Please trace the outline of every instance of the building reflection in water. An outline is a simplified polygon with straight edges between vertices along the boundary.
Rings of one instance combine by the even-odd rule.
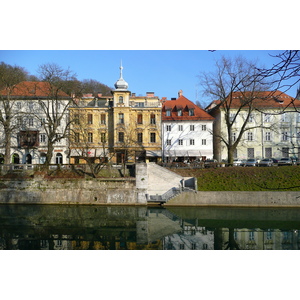
[[[227,249],[238,250],[299,250],[300,209],[284,209],[198,208],[166,208],[90,206],[0,205],[0,249],[21,250],[223,250]]]

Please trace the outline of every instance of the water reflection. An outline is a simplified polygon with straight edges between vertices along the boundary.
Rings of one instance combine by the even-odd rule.
[[[20,205],[0,205],[0,249],[41,250],[81,250],[85,249],[108,250],[132,250],[136,249],[167,250],[219,250],[223,249],[258,250],[266,250],[299,249],[300,209],[232,208],[217,208],[175,207],[171,208],[141,207],[90,206]]]

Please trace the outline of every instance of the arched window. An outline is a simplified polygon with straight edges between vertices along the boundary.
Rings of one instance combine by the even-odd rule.
[[[119,96],[119,103],[124,103],[123,96]]]
[[[56,156],[56,164],[63,164],[63,157],[61,153],[57,153]]]
[[[14,155],[13,153],[12,159],[12,163],[15,164],[19,164],[20,162],[20,158],[18,154],[16,152]]]

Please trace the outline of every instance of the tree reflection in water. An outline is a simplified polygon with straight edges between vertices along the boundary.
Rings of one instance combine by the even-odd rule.
[[[0,205],[0,249],[23,250],[159,250],[238,250],[299,249],[300,209],[232,208],[172,207],[166,208],[154,207],[104,206],[26,205]]]

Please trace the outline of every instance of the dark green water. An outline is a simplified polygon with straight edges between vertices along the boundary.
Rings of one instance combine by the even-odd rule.
[[[19,205],[0,205],[0,249],[17,250],[82,250],[86,249],[107,250],[140,250],[144,249],[159,250],[223,250],[227,249],[254,250],[298,250],[300,241],[300,209],[232,208],[214,208],[176,207],[170,208],[110,206]]]

